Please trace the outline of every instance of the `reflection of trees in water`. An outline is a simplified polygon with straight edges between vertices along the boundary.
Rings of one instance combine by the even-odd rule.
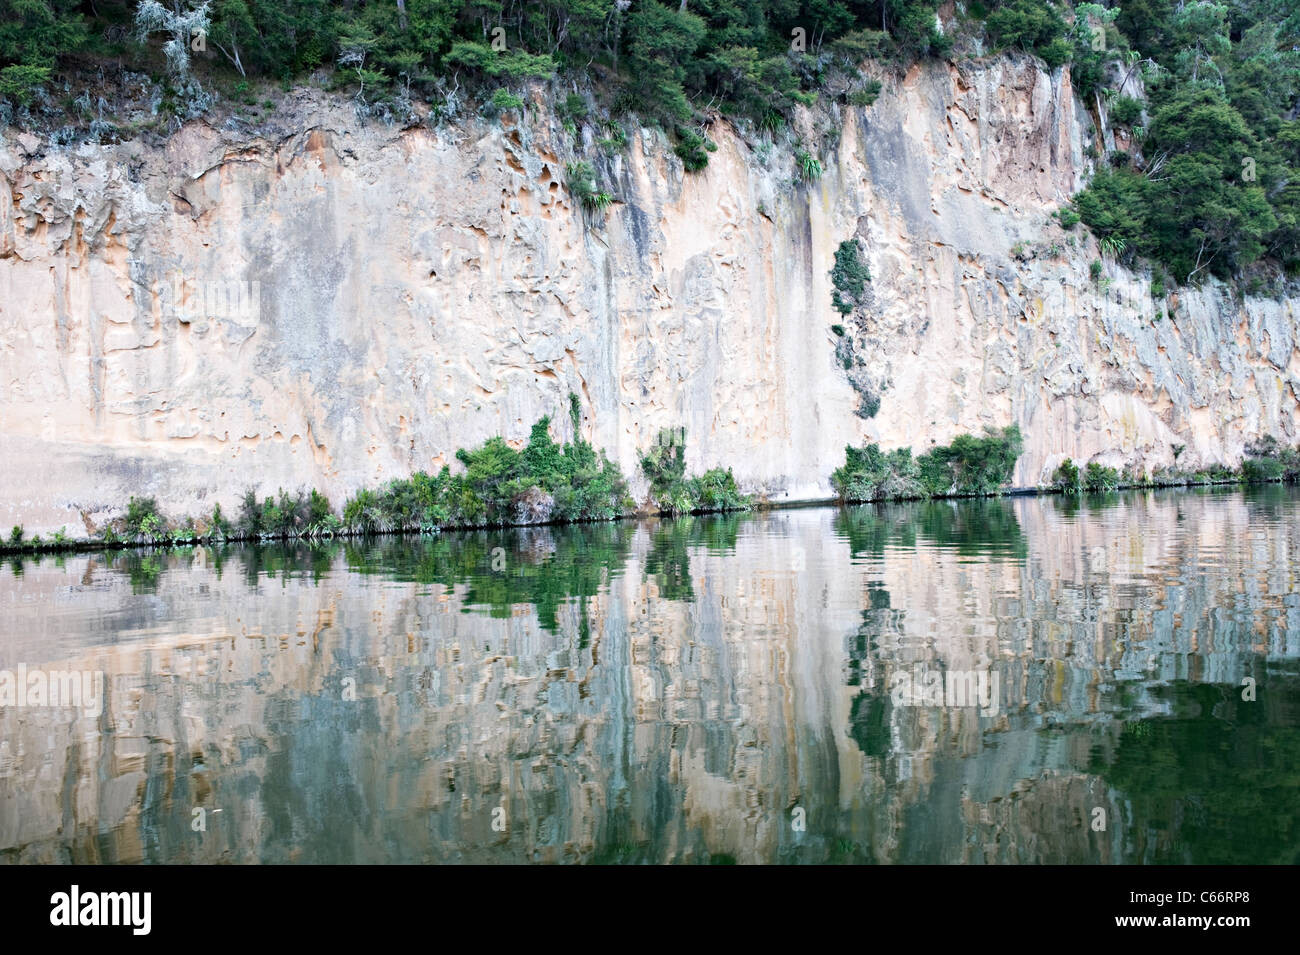
[[[636,526],[625,521],[557,527],[533,527],[445,534],[416,538],[378,538],[345,546],[347,567],[356,572],[421,583],[437,583],[449,589],[465,584],[465,607],[485,608],[493,618],[509,618],[513,605],[528,604],[536,608],[540,625],[549,632],[558,630],[558,607],[571,600],[594,597],[625,565]]]
[[[1258,522],[1274,522],[1281,518],[1287,510],[1288,503],[1294,499],[1294,489],[1282,484],[1269,484],[1248,486],[1242,489],[1248,508],[1251,524]]]
[[[1173,708],[1171,714],[1125,724],[1116,741],[1091,747],[1087,769],[1124,794],[1132,811],[1125,814],[1128,841],[1136,848],[1134,862],[1157,864],[1300,864],[1300,705],[1300,675],[1273,673],[1259,676],[1256,701],[1242,701],[1240,686],[1178,682],[1153,690]]]
[[[687,516],[657,522],[651,532],[650,548],[645,559],[646,574],[655,578],[661,597],[671,600],[693,601],[695,597],[691,580],[689,548],[702,547],[713,553],[726,553],[734,549],[742,517],[738,512],[717,515]]]
[[[891,754],[891,732],[890,721],[892,702],[888,695],[863,692],[854,697],[851,709],[849,733],[865,756],[885,757]]]
[[[702,550],[734,550],[742,515],[649,523],[488,531],[432,537],[157,552],[158,564],[136,569],[140,585],[168,594],[167,568],[227,562],[234,582],[334,572],[328,590],[353,573],[452,586],[482,613],[506,617],[512,605],[531,604],[550,634],[531,634],[515,660],[478,650],[477,635],[500,632],[490,620],[444,617],[425,645],[408,645],[405,620],[375,624],[363,613],[376,594],[354,578],[341,587],[340,622],[322,637],[322,651],[273,649],[258,667],[222,676],[203,718],[214,728],[239,724],[234,744],[192,746],[180,727],[202,686],[147,666],[147,711],[134,731],[147,742],[141,809],[129,832],[109,832],[96,814],[60,831],[59,772],[46,804],[51,824],[29,855],[65,850],[73,861],[375,861],[522,860],[541,852],[598,862],[737,861],[757,846],[768,861],[899,862],[1297,861],[1298,813],[1286,800],[1297,789],[1297,678],[1265,671],[1249,622],[1226,608],[1215,578],[1184,592],[1179,619],[1158,595],[1136,607],[1095,601],[1072,576],[997,610],[1002,684],[1033,705],[992,724],[960,712],[894,705],[887,678],[917,645],[903,641],[905,603],[922,618],[932,607],[903,600],[906,562],[860,560],[853,573],[843,654],[817,655],[814,705],[795,713],[779,708],[791,670],[735,667],[760,637],[701,594],[684,632],[680,605],[643,620],[615,594],[606,617],[558,611],[570,596],[591,596],[624,567],[636,533],[647,532],[646,574],[662,578],[659,599],[693,600],[690,557],[702,577]],[[945,575],[936,584],[988,588],[1033,578],[1034,568],[1016,565],[1019,501],[989,511],[976,502],[846,508],[835,520],[858,558],[910,544],[981,553],[980,527],[1006,543],[986,552],[1010,570],[965,584]],[[1204,634],[1198,646],[1237,647],[1260,683],[1260,703],[1240,703],[1240,687],[1175,683],[1165,691],[1170,713],[1123,723],[1125,716],[1152,713],[1161,684],[1128,655],[1139,650],[1175,655],[1199,679],[1209,657],[1186,646]],[[240,828],[212,829],[207,838],[230,842],[218,851],[194,840],[188,811],[197,804],[237,806],[246,800]],[[771,579],[773,549],[745,549],[722,569],[748,581]],[[88,778],[121,778],[137,764],[96,763],[72,742],[66,762]],[[409,586],[399,590],[421,620],[463,604]],[[825,621],[814,605],[790,603],[797,616],[771,645]],[[1088,811],[1106,805],[1112,832],[1103,840],[1087,830]],[[127,575],[147,551],[97,556]],[[258,598],[274,609],[304,595],[261,586]],[[510,836],[490,831],[490,812],[509,805]],[[795,803],[808,812],[809,832],[793,834],[788,814]],[[355,674],[359,700],[344,701],[338,683]],[[1098,630],[1119,648],[1097,657]],[[1269,559],[1285,568],[1292,538]],[[259,644],[241,640],[237,664]]]
[[[154,550],[112,552],[107,558],[105,564],[108,569],[124,574],[129,578],[133,595],[153,594],[157,592],[157,587],[164,570],[175,562],[169,552]]]
[[[956,501],[928,501],[917,505],[919,533],[939,546],[952,548],[964,556],[1001,556],[1022,559],[1027,556],[1028,544],[1015,515],[1013,501],[1001,498]]]
[[[1014,511],[1014,502],[1005,498],[981,498],[977,499],[940,500],[889,504],[867,504],[844,507],[836,517],[835,530],[847,538],[853,557],[882,556],[887,547],[913,548],[920,539],[944,548],[950,548],[964,556],[1009,556],[1020,560],[1027,555],[1027,542]]]
[[[914,548],[920,539],[965,556],[999,556],[1022,560],[1027,556],[1027,542],[1009,499],[985,498],[860,505],[843,508],[836,517],[835,530],[847,538],[853,558],[883,556],[887,547]],[[845,684],[862,688],[851,704],[849,733],[865,756],[882,757],[890,756],[890,731],[893,706],[883,681],[883,670],[879,660],[879,635],[898,634],[902,631],[905,609],[892,607],[890,595],[882,580],[868,578],[865,582],[863,621],[856,632],[846,638]]]
[[[260,577],[285,580],[297,578],[318,582],[328,573],[340,549],[340,544],[330,542],[318,543],[296,542],[290,543],[277,542],[240,548],[238,552],[241,559],[245,579],[254,586]],[[218,574],[227,556],[225,549],[214,549],[213,556],[214,566]]]

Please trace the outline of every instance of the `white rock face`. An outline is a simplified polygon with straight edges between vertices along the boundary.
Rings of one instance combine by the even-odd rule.
[[[231,511],[244,488],[321,487],[337,505],[354,489],[452,462],[453,451],[499,433],[519,445],[542,414],[567,438],[567,394],[581,396],[583,433],[637,479],[637,456],[664,426],[686,426],[689,469],[731,466],[744,489],[783,501],[827,496],[847,442],[924,448],[985,427],[1018,423],[1027,436],[1015,483],[1045,482],[1062,457],[1141,467],[1184,466],[1237,462],[1247,442],[1265,433],[1295,443],[1300,376],[1295,302],[1235,298],[1217,285],[1155,303],[1145,278],[1108,264],[1101,284],[1088,276],[1098,250],[1082,228],[1066,233],[1048,217],[1082,185],[1089,123],[1064,73],[1050,77],[1028,62],[1000,59],[970,69],[931,63],[887,83],[876,105],[831,116],[842,132],[818,182],[796,181],[790,147],[777,145],[766,160],[721,120],[707,170],[687,176],[661,136],[637,130],[627,151],[609,159],[574,144],[543,109],[519,121],[399,130],[357,122],[347,104],[302,90],[279,110],[275,134],[251,136],[191,123],[158,150],[136,142],[62,152],[11,129],[0,144],[0,524],[80,532],[119,512],[130,495],[153,495],[170,515]],[[859,398],[836,360],[829,271],[839,242],[859,236],[874,280],[856,333],[871,377],[884,388],[875,418],[856,417]],[[564,185],[566,162],[591,158],[616,201],[606,214],[580,211]]]

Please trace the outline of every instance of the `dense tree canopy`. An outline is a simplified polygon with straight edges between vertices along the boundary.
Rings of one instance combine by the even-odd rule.
[[[1141,254],[1155,261],[1177,281],[1198,280],[1209,274],[1237,278],[1255,264],[1267,261],[1292,273],[1300,268],[1297,221],[1300,216],[1300,165],[1295,147],[1300,137],[1296,116],[1300,91],[1300,7],[1291,0],[1231,0],[1222,4],[1206,0],[1126,0],[1115,23],[1130,35],[1149,95],[1147,126],[1129,113],[1135,146],[1133,155],[1116,156],[1115,168],[1101,170],[1075,202],[1079,214],[1107,246],[1128,259]]]
[[[320,68],[364,102],[377,105],[423,97],[437,106],[464,94],[499,109],[514,107],[525,81],[558,78],[595,96],[607,116],[630,111],[671,131],[688,170],[706,165],[710,147],[701,116],[712,108],[774,130],[788,122],[795,107],[829,95],[855,107],[871,104],[880,85],[858,71],[866,59],[897,61],[1014,49],[1042,58],[1051,69],[1069,64],[1075,88],[1098,113],[1129,132],[1126,152],[1098,158],[1098,174],[1076,203],[1078,213],[1114,253],[1155,259],[1176,280],[1238,275],[1258,262],[1300,270],[1300,182],[1296,178],[1300,81],[1300,4],[1293,0],[970,0],[946,26],[937,19],[937,0],[84,0],[0,0],[0,98],[19,108],[50,102],[48,90],[75,88],[77,73],[114,65],[151,76],[164,87],[194,91],[205,83],[271,81],[287,84]],[[1118,75],[1143,77],[1147,101],[1117,95]],[[186,35],[194,23],[206,24],[204,50],[188,56]],[[564,117],[579,122],[581,102]]]

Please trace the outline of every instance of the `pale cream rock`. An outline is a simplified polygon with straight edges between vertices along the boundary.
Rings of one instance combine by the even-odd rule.
[[[1092,124],[1063,71],[1053,78],[1028,61],[1002,58],[975,66],[927,65],[887,82],[875,106],[823,115],[842,132],[817,183],[797,183],[790,146],[777,144],[766,163],[723,121],[711,130],[719,146],[705,171],[687,176],[661,136],[637,129],[625,154],[596,163],[616,202],[605,215],[581,212],[562,183],[574,148],[545,108],[516,127],[474,120],[446,129],[399,129],[358,122],[347,103],[302,90],[278,111],[278,132],[254,138],[192,122],[158,150],[139,143],[44,151],[11,133],[0,149],[0,528],[21,522],[30,534],[102,523],[135,494],[155,495],[170,515],[233,511],[244,488],[321,487],[337,505],[354,489],[453,462],[454,450],[500,433],[519,446],[537,417],[550,413],[556,438],[568,437],[567,393],[582,397],[582,433],[616,459],[643,495],[636,457],[664,426],[686,426],[688,467],[732,466],[743,488],[777,501],[826,497],[846,443],[925,448],[960,434],[1018,422],[1027,438],[1014,483],[1045,483],[1063,457],[1150,469],[1178,461],[1184,467],[1238,462],[1248,441],[1266,433],[1294,443],[1300,375],[1295,302],[1237,298],[1216,284],[1155,303],[1147,280],[1108,263],[1104,290],[1088,277],[1097,249],[1082,227],[1066,234],[1049,218],[1086,180],[1083,149]],[[859,399],[836,362],[829,271],[839,242],[860,236],[874,281],[862,350],[884,395],[873,420],[855,417]]]

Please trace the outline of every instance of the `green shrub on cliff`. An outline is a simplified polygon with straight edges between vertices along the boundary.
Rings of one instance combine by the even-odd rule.
[[[986,20],[989,36],[998,48],[1014,47],[1041,55],[1051,69],[1059,66],[1070,58],[1073,46],[1067,38],[1067,24],[1053,3],[1042,0],[1010,0],[1001,4]]]
[[[532,428],[528,445],[521,451],[514,450],[500,437],[493,437],[476,449],[459,449],[455,455],[465,472],[455,475],[445,466],[435,477],[420,471],[405,479],[394,479],[381,488],[360,490],[344,504],[342,524],[358,533],[378,533],[402,530],[434,530],[446,527],[610,520],[632,510],[625,480],[616,465],[581,438],[560,446],[549,437],[550,419],[544,416]]]
[[[823,166],[822,161],[803,148],[796,150],[795,157],[796,170],[803,181],[811,183],[820,179],[823,173]]]
[[[1290,448],[1281,446],[1275,437],[1268,435],[1248,446],[1241,467],[1242,479],[1249,483],[1258,483],[1274,481],[1294,482],[1300,479],[1300,447]]]
[[[597,187],[595,170],[588,161],[570,162],[566,167],[567,178],[566,183],[571,193],[584,209],[603,212],[613,201],[613,197]]]
[[[1077,465],[1070,458],[1066,458],[1057,468],[1053,474],[1053,484],[1056,489],[1064,493],[1076,493],[1082,489],[1082,480],[1081,473]]]
[[[1083,487],[1090,492],[1098,492],[1114,490],[1118,487],[1120,479],[1119,473],[1116,469],[1104,466],[1096,462],[1088,462],[1083,477]]]
[[[832,473],[831,482],[841,499],[847,501],[862,501],[988,494],[993,493],[1010,481],[1015,463],[1021,453],[1023,442],[1018,426],[1012,425],[1004,429],[990,431],[986,436],[960,435],[949,445],[934,448],[914,459],[909,447],[885,453],[875,443],[860,449],[846,447],[846,464]]]
[[[1300,128],[1292,110],[1300,89],[1300,15],[1283,0],[1242,0],[1233,6],[1205,2],[1178,4],[1140,0],[1134,5],[1123,3],[1116,22],[1139,50],[1128,72],[1141,69],[1149,99],[1149,126],[1138,134],[1132,168],[1100,171],[1076,200],[1078,211],[1099,239],[1121,238],[1128,260],[1140,256],[1162,265],[1179,281],[1198,281],[1210,275],[1239,280],[1248,266],[1262,261],[1275,275],[1300,268],[1300,190],[1294,186],[1300,166]],[[1137,122],[1141,104],[1120,95],[1111,106],[1111,119],[1118,124]]]
[[[1112,123],[1124,126],[1132,125],[1140,116],[1142,109],[1142,103],[1131,96],[1121,95],[1112,103],[1109,112],[1109,117]]]
[[[855,237],[840,243],[834,255],[834,265],[830,273],[833,287],[832,296],[832,305],[842,314],[847,315],[863,302],[867,284],[871,279],[868,267],[861,257],[859,244]]]
[[[713,141],[690,129],[678,126],[677,131],[678,142],[674,147],[674,152],[682,161],[686,172],[694,172],[703,169],[708,163],[708,153],[716,151],[717,147]]]
[[[885,453],[874,443],[861,448],[846,447],[846,464],[832,473],[831,483],[840,498],[846,501],[896,500],[922,498],[928,495],[920,480],[920,470],[908,447]]]
[[[882,83],[878,80],[867,80],[860,89],[854,90],[848,94],[847,101],[851,106],[860,107],[868,107],[874,104],[878,98],[882,88]]]
[[[653,446],[641,456],[641,467],[650,484],[651,498],[656,508],[671,514],[681,514],[695,512],[741,510],[749,508],[752,502],[749,496],[741,494],[730,469],[715,468],[698,477],[686,478],[684,456],[685,428],[666,428],[661,430]]]
[[[58,65],[58,57],[75,53],[87,41],[87,23],[76,0],[0,0],[0,97],[10,98],[24,104],[29,103],[36,88],[50,82]]]

